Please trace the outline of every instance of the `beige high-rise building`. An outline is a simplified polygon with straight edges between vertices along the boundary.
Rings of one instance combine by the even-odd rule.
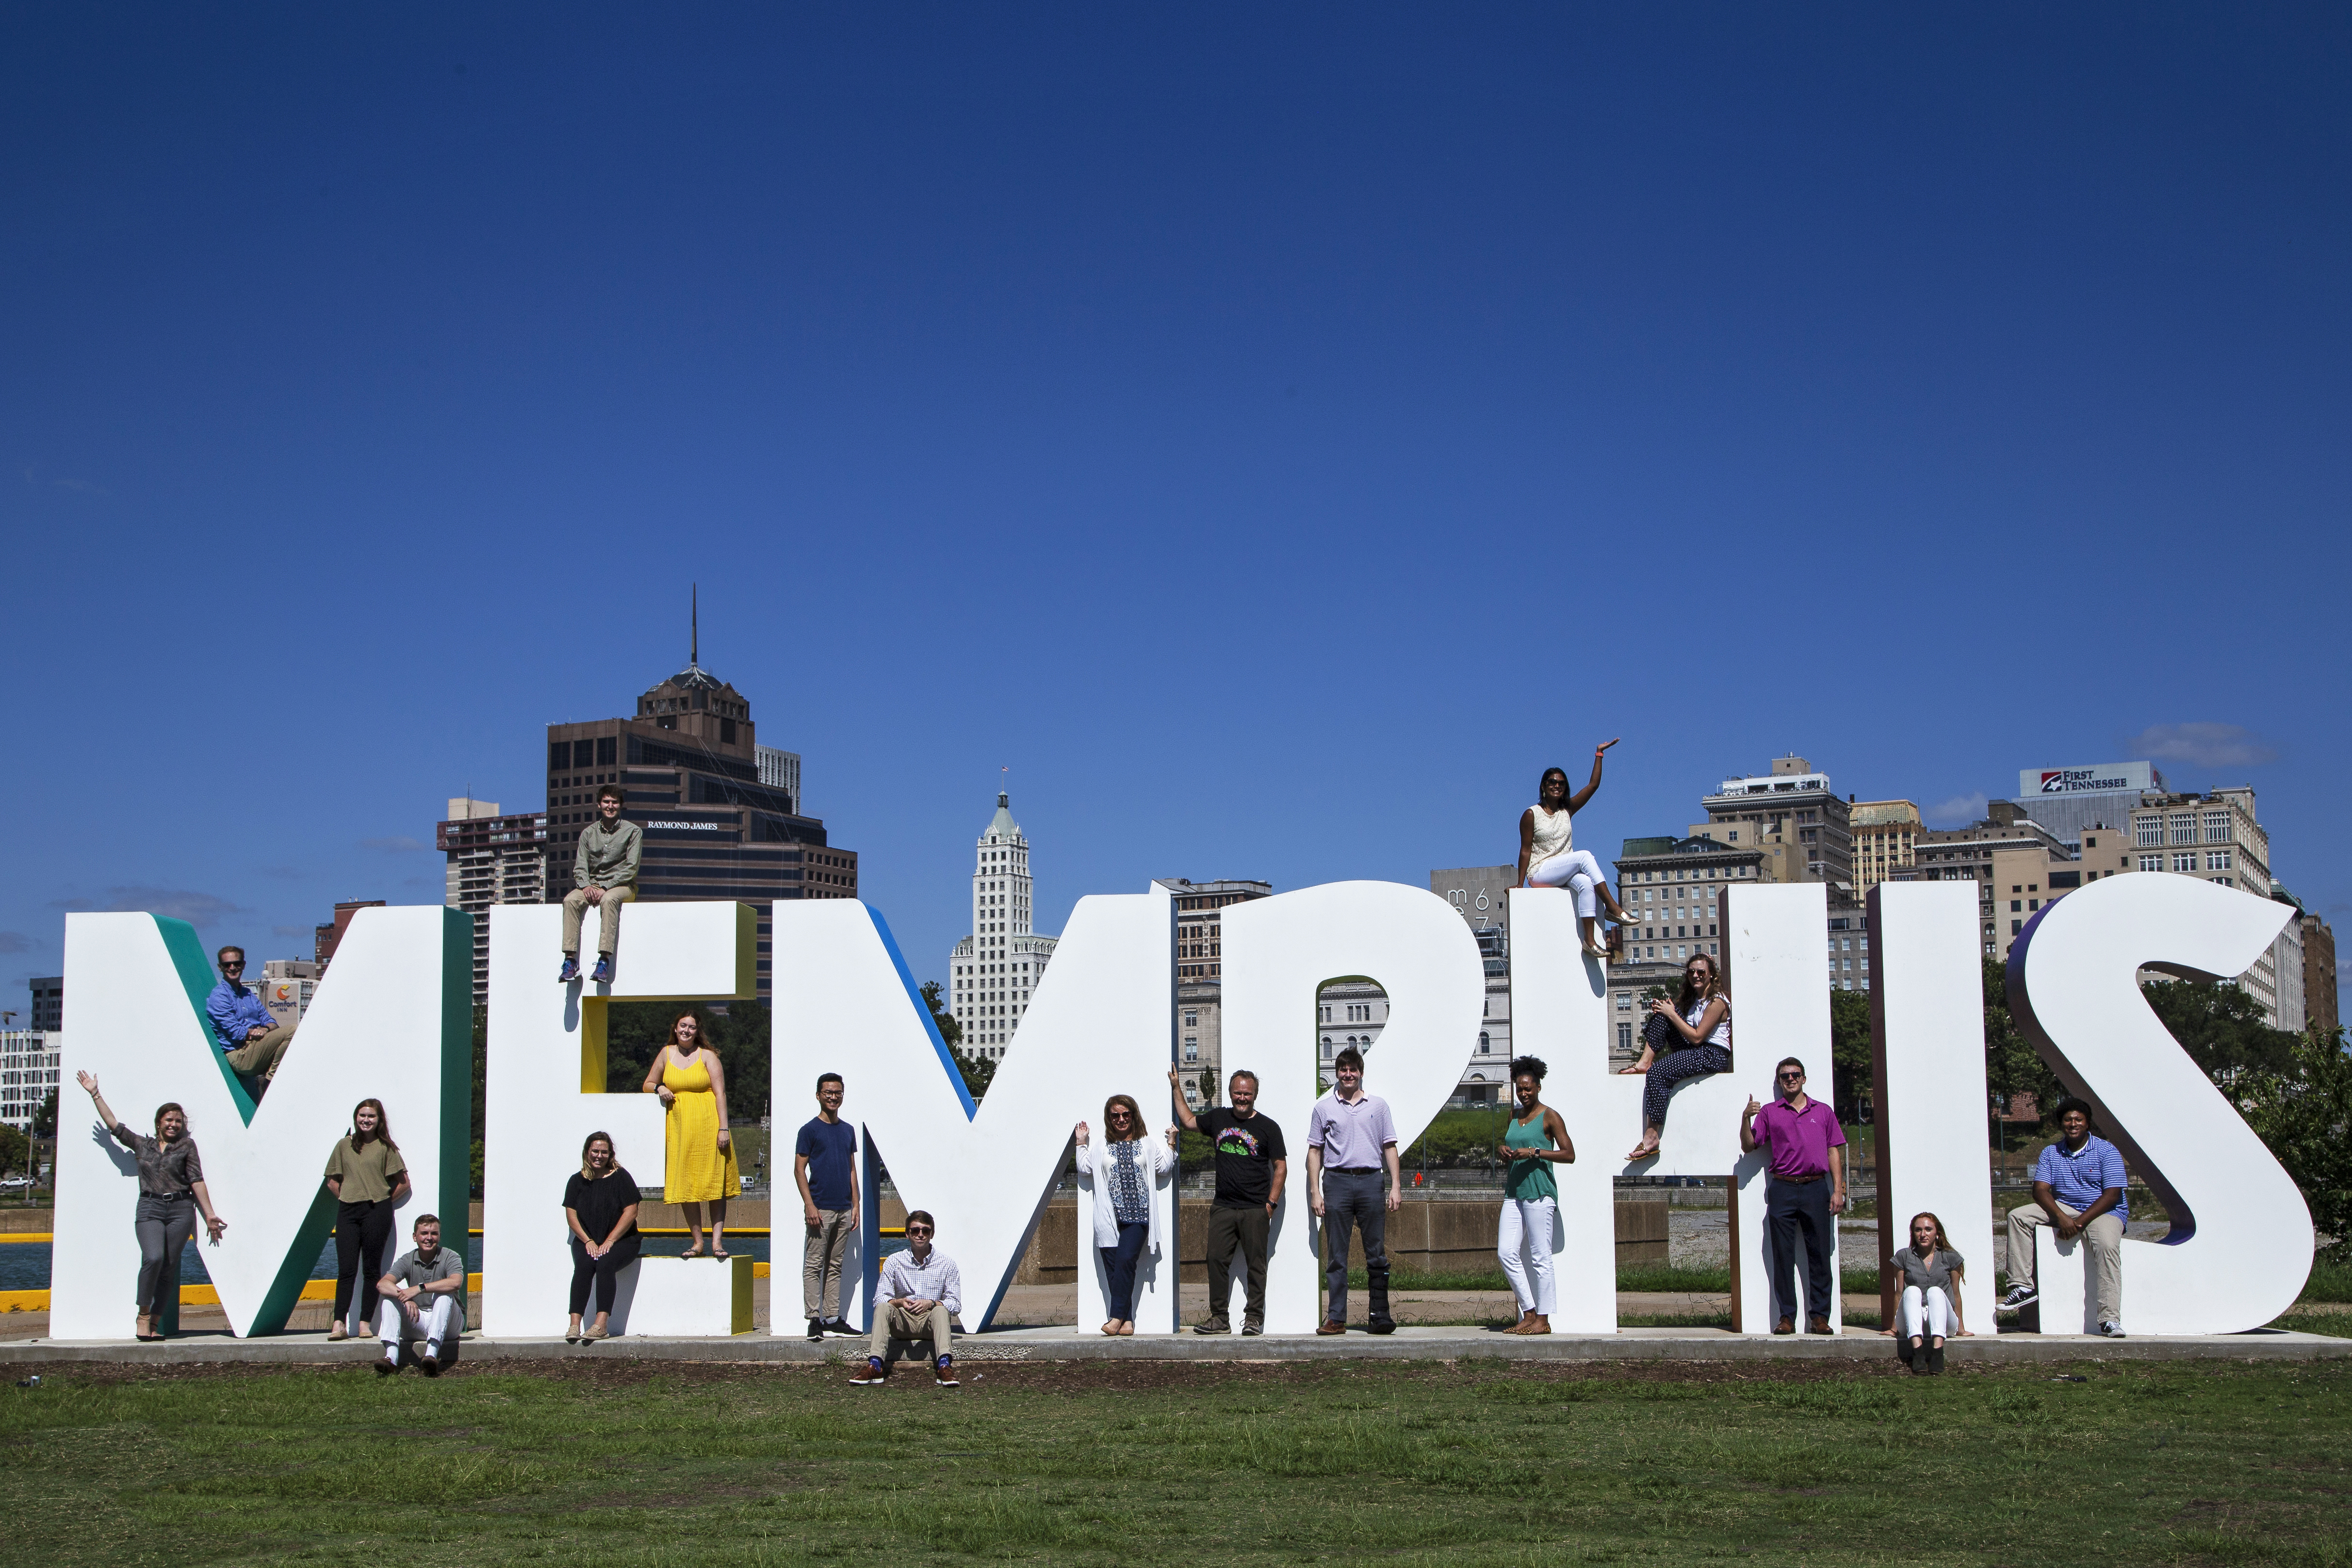
[[[1792,755],[1773,759],[1769,774],[1728,779],[1701,801],[1708,820],[1689,826],[1688,835],[1761,853],[1758,879],[1773,883],[1820,881],[1851,891],[1854,878],[1849,803],[1835,795],[1827,774],[1814,770],[1807,759]]]
[[[486,1006],[490,909],[496,905],[545,902],[548,877],[547,853],[548,818],[544,812],[501,816],[499,804],[465,797],[449,797],[446,818],[436,825],[436,845],[446,857],[445,906],[473,913],[473,997],[476,1007]],[[569,886],[568,864],[563,885]]]
[[[1871,887],[1889,879],[1892,873],[1912,865],[1916,841],[1925,829],[1917,805],[1907,799],[1867,802],[1849,801],[1850,826],[1853,843],[1853,884],[1856,898],[1864,897]]]

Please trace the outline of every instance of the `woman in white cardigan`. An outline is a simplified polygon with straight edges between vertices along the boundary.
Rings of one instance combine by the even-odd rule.
[[[1100,1331],[1107,1335],[1133,1335],[1133,1286],[1139,1255],[1146,1250],[1160,1252],[1160,1205],[1152,1202],[1156,1178],[1174,1163],[1175,1129],[1169,1127],[1163,1140],[1150,1140],[1138,1101],[1127,1094],[1114,1094],[1105,1103],[1106,1144],[1099,1153],[1090,1146],[1088,1123],[1081,1121],[1075,1126],[1077,1172],[1094,1178],[1096,1240],[1107,1276],[1106,1306],[1110,1315]]]

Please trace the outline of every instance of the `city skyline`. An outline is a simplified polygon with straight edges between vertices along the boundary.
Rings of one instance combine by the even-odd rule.
[[[626,38],[588,20],[559,45],[521,15],[155,13],[129,26],[70,7],[17,16],[0,68],[16,237],[0,274],[19,311],[0,376],[0,510],[15,594],[0,720],[19,742],[0,813],[27,826],[0,890],[0,979],[58,974],[68,909],[152,908],[268,956],[300,956],[337,900],[440,901],[436,816],[453,795],[538,808],[548,726],[598,720],[688,658],[691,585],[705,590],[700,658],[759,703],[759,740],[806,759],[812,801],[908,954],[943,954],[964,928],[971,833],[1006,776],[1040,845],[1035,926],[1063,931],[1075,899],[1177,875],[1307,884],[1508,861],[1538,773],[1623,735],[1577,836],[1596,851],[1686,828],[1708,789],[1795,752],[1859,801],[1916,800],[1931,828],[1962,825],[2031,770],[2147,759],[2179,791],[2252,784],[2285,885],[2332,921],[2352,907],[2352,858],[2327,830],[2334,780],[2352,771],[2343,664],[2307,648],[2350,564],[2352,296],[2339,216],[2352,206],[2352,17],[2319,9],[2240,16],[1958,14],[1274,14],[1223,25],[1150,13],[640,17]],[[2224,562],[2259,615],[2216,626],[2187,585]],[[2032,593],[1983,589],[1995,561]]]

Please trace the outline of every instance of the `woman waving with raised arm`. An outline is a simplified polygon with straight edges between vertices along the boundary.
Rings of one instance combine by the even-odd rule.
[[[1587,804],[1601,784],[1605,752],[1619,742],[1615,739],[1596,746],[1591,779],[1583,789],[1570,795],[1567,773],[1559,767],[1548,768],[1540,777],[1538,802],[1523,813],[1519,825],[1520,847],[1517,870],[1522,887],[1567,887],[1574,896],[1580,940],[1586,951],[1597,954],[1604,951],[1595,938],[1594,921],[1604,905],[1611,921],[1623,925],[1632,920],[1607,886],[1600,863],[1589,851],[1576,850],[1572,843],[1572,816]]]
[[[153,1136],[136,1134],[116,1116],[102,1096],[96,1077],[84,1070],[76,1076],[110,1134],[135,1156],[140,1188],[134,1226],[142,1258],[137,1285],[136,1338],[154,1342],[165,1337],[155,1327],[165,1289],[176,1290],[180,1251],[191,1234],[196,1212],[203,1213],[210,1242],[218,1243],[226,1224],[214,1213],[204,1177],[201,1158],[182,1106],[167,1101],[155,1110]]]

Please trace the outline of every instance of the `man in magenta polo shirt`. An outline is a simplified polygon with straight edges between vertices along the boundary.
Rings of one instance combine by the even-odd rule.
[[[1768,1265],[1772,1285],[1776,1334],[1792,1333],[1796,1302],[1793,1251],[1800,1228],[1804,1232],[1807,1268],[1808,1331],[1825,1334],[1832,1331],[1830,1314],[1838,1310],[1837,1278],[1831,1263],[1835,1255],[1835,1216],[1846,1206],[1843,1131],[1831,1105],[1811,1100],[1804,1093],[1805,1071],[1798,1058],[1786,1058],[1776,1068],[1776,1102],[1761,1109],[1751,1096],[1743,1113],[1740,1132],[1743,1152],[1767,1144],[1772,1152],[1767,1184]]]

